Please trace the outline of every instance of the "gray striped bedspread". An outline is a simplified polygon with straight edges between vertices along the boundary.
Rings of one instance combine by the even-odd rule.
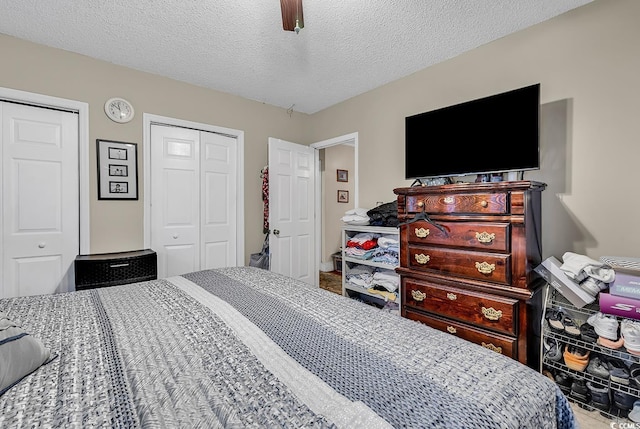
[[[487,428],[572,428],[577,426],[567,400],[552,381],[529,368],[486,349],[414,322],[271,272],[248,266],[196,272],[171,278],[121,286],[53,295],[1,299],[0,308],[59,356],[21,381],[0,397],[0,427],[157,428]]]

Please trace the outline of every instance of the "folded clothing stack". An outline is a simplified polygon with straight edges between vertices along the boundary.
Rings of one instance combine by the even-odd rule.
[[[590,258],[584,255],[577,254],[572,252],[565,252],[562,258],[563,263],[560,269],[570,278],[580,285],[583,290],[595,297],[602,291],[608,288],[608,284],[614,281],[615,277],[615,272],[609,265]]]
[[[367,214],[367,209],[361,208],[357,208],[346,211],[344,216],[340,219],[345,223],[352,225],[370,225],[370,218]]]

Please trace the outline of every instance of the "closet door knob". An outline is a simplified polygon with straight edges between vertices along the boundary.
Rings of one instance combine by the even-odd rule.
[[[173,239],[176,239],[180,236],[178,234],[174,234],[172,235]]]
[[[278,229],[274,229],[273,231],[274,235],[279,236],[280,232]]]
[[[46,243],[44,242],[40,242],[38,245],[39,249],[40,247],[41,249],[46,247]]]

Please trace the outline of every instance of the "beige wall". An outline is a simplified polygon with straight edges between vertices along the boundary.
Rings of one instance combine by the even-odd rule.
[[[0,52],[3,56],[0,71],[0,86],[89,103],[90,161],[90,195],[91,253],[98,253],[140,249],[143,245],[143,171],[142,122],[143,112],[241,130],[245,131],[245,253],[258,252],[262,245],[262,207],[260,170],[267,161],[267,137],[275,137],[294,142],[304,140],[308,116],[295,113],[290,117],[286,110],[150,74],[140,72],[64,51],[43,46],[0,35]],[[95,142],[97,138],[139,143],[140,200],[136,201],[97,201],[97,193],[95,159]],[[134,120],[127,124],[118,124],[106,118],[103,108],[105,101],[112,96],[124,97],[133,103],[136,113]]]
[[[341,243],[341,228],[344,223],[340,220],[346,211],[354,208],[354,196],[355,188],[354,183],[355,151],[354,146],[344,145],[336,145],[324,149],[323,188],[323,202],[322,262],[332,262],[331,255],[340,249]],[[347,190],[349,194],[349,203],[337,203],[337,190]],[[337,169],[348,170],[348,182],[337,182]]]
[[[561,257],[565,251],[573,251],[597,257],[604,255],[640,256],[640,101],[640,0],[598,1],[536,26],[501,39],[312,115],[311,140],[319,140],[355,131],[359,132],[359,165],[368,167],[360,169],[360,206],[372,207],[376,201],[391,201],[394,197],[393,188],[411,185],[404,178],[404,120],[405,116],[535,83],[541,83],[541,171],[525,174],[525,179],[538,180],[548,183],[543,200],[543,253]],[[490,155],[490,142],[478,141],[475,149],[481,157]]]
[[[290,118],[285,110],[65,52],[0,35],[0,50],[3,60],[0,69],[0,86],[87,102],[90,107],[91,159],[95,159],[95,138],[101,138],[142,143],[142,111],[245,131],[245,253],[258,252],[262,243],[262,208],[259,171],[266,161],[267,137],[276,137],[305,144],[355,132],[359,132],[360,207],[373,207],[376,202],[394,200],[393,188],[411,184],[404,179],[404,116],[540,82],[542,103],[541,132],[542,170],[524,176],[548,183],[543,202],[543,247],[545,255],[561,256],[567,249],[595,257],[606,255],[640,256],[640,199],[638,195],[640,148],[640,24],[640,2],[636,0],[599,0],[551,20],[496,41],[310,116],[294,113]],[[91,169],[91,252],[107,252],[140,248],[142,244],[142,200],[135,202],[97,201],[95,167]],[[105,99],[119,95],[133,101],[137,114],[133,122],[121,126],[108,120],[102,111]],[[477,142],[478,154],[487,153],[488,142]]]

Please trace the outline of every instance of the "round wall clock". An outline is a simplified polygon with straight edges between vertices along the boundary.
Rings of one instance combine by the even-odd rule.
[[[107,101],[104,106],[106,115],[112,120],[119,123],[124,123],[128,122],[132,120],[134,116],[134,108],[130,102],[122,98],[115,97],[108,100]]]

